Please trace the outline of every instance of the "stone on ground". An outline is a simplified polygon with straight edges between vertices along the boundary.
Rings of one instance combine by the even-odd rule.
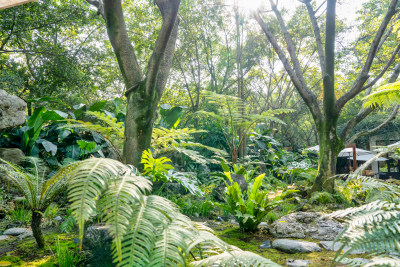
[[[343,226],[338,222],[334,220],[326,218],[322,218],[323,214],[322,213],[308,212],[299,212],[295,213],[292,213],[282,217],[274,222],[269,228],[270,233],[277,238],[311,238],[321,240],[325,240],[329,241],[334,240],[339,233],[343,230]]]
[[[267,249],[271,248],[271,242],[268,240],[264,241],[259,247],[261,249]]]
[[[30,230],[29,230],[24,233],[20,235],[18,235],[18,239],[21,240],[25,238],[33,236],[33,232]]]
[[[6,235],[0,235],[0,241],[7,240],[11,238],[10,236]]]
[[[331,251],[335,251],[335,252],[339,251],[339,250],[343,244],[344,243],[338,242],[334,243],[333,241],[320,241],[319,243],[321,247],[327,250]],[[354,249],[348,254],[361,254],[366,253],[362,250],[358,249]],[[349,250],[351,248],[347,246],[346,245],[343,249],[343,252],[345,252]]]
[[[26,228],[12,228],[5,230],[3,233],[3,235],[18,236],[26,233],[30,231]]]
[[[22,99],[16,96],[11,95],[7,94],[4,90],[0,90],[0,130],[14,127],[18,126],[24,123],[26,119],[25,114],[27,105]]]
[[[272,242],[272,248],[288,253],[304,253],[315,252],[319,252],[322,250],[321,249],[316,243],[304,241],[295,240],[287,239],[278,239]]]
[[[306,267],[312,263],[311,261],[305,260],[301,260],[287,259],[286,264],[287,266],[294,267]]]

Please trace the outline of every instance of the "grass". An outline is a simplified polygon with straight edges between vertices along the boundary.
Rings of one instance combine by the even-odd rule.
[[[75,234],[60,234],[57,229],[49,229],[44,232],[44,235],[46,243],[46,247],[43,249],[38,249],[35,241],[33,237],[28,238],[21,240],[14,238],[12,240],[0,241],[0,261],[10,261],[13,267],[24,266],[39,266],[43,267],[50,266],[56,266],[57,260],[57,244],[58,240],[63,248],[67,248],[70,251],[74,251],[77,245],[74,242]]]

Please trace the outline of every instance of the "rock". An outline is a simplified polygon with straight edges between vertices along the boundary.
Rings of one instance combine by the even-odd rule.
[[[247,189],[247,183],[243,175],[235,174],[231,174],[231,176],[233,183],[238,183],[240,187],[242,192],[246,191]],[[221,201],[225,200],[224,199],[224,191],[226,187],[226,183],[222,182],[215,188],[216,196],[217,199]],[[230,184],[230,182],[228,179],[227,183]]]
[[[288,253],[304,253],[315,252],[319,252],[322,250],[321,249],[316,243],[304,241],[285,239],[278,239],[272,242],[272,248]]]
[[[235,219],[231,219],[230,222],[231,224],[235,225],[239,225],[239,224]]]
[[[56,221],[62,221],[63,219],[61,216],[57,216],[53,219]]]
[[[305,267],[311,264],[313,262],[306,260],[301,260],[287,259],[286,264],[287,266],[294,267]]]
[[[14,127],[18,126],[24,123],[26,119],[25,114],[27,105],[22,99],[16,96],[11,95],[7,94],[4,90],[0,90],[0,130]]]
[[[0,241],[7,240],[11,238],[10,236],[6,235],[0,235]]]
[[[354,260],[360,262],[362,264],[367,264],[373,261],[367,259],[361,258],[354,258],[351,260]]]
[[[332,219],[324,218],[322,220],[322,213],[306,212],[298,212],[296,213],[292,213],[282,217],[274,222],[269,228],[270,233],[277,238],[311,238],[321,240],[334,240],[339,233],[343,230],[343,226],[338,222]]]
[[[18,236],[24,234],[29,231],[28,229],[24,228],[12,228],[5,230],[3,233],[3,235]]]
[[[12,164],[16,165],[20,165],[23,161],[25,156],[23,152],[20,149],[16,148],[0,148],[0,158],[11,163]]]
[[[264,241],[259,247],[261,249],[267,249],[271,248],[271,242],[268,240]]]
[[[25,238],[33,236],[33,232],[30,230],[29,230],[24,233],[20,235],[18,235],[18,239],[21,240]]]
[[[99,259],[101,259],[101,266],[113,266],[112,252],[111,250],[112,238],[108,232],[109,226],[101,225],[92,225],[87,228],[84,234],[82,242],[82,247],[86,254],[87,252],[87,258],[90,266],[100,266]]]
[[[327,241],[320,241],[319,244],[321,247],[327,250],[331,251],[335,251],[335,252],[339,251],[339,250],[343,244],[344,243],[339,242]],[[360,254],[367,253],[362,250],[358,249],[357,249],[350,251],[350,254]],[[343,252],[345,252],[349,250],[350,248],[347,246],[345,246],[343,250]]]
[[[261,222],[258,226],[258,227],[262,227],[267,228],[268,226],[269,225],[265,222]]]

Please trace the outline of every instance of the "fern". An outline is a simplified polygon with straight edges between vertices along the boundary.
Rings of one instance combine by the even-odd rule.
[[[41,159],[30,157],[26,157],[25,160],[29,167],[24,169],[1,159],[0,162],[6,163],[0,165],[0,169],[6,173],[6,178],[12,182],[19,190],[23,195],[29,208],[32,212],[31,225],[35,239],[39,247],[43,248],[45,244],[43,236],[40,227],[42,217],[44,212],[50,204],[53,199],[60,191],[65,189],[68,177],[78,165],[78,163],[73,163],[57,171],[53,176],[46,180],[44,163]]]
[[[110,234],[113,238],[112,252],[115,260],[119,266],[187,266],[188,257],[194,258],[193,266],[199,266],[210,265],[216,262],[226,264],[238,262],[246,264],[241,266],[278,266],[268,260],[250,252],[244,252],[227,244],[215,236],[207,227],[193,223],[190,219],[178,212],[178,207],[167,199],[157,196],[147,194],[151,189],[151,182],[133,172],[130,168],[115,160],[93,158],[80,162],[78,167],[70,174],[68,194],[71,204],[72,214],[78,223],[80,240],[82,240],[84,230],[84,224],[97,208],[103,216],[103,220],[109,227]],[[214,258],[218,252],[222,252],[220,257]],[[210,260],[205,262],[206,257]]]
[[[371,203],[358,207],[335,212],[329,215],[329,217],[345,219],[347,223],[343,232],[337,237],[337,241],[343,242],[343,246],[348,246],[350,249],[344,253],[336,255],[335,260],[340,261],[344,259],[352,250],[357,249],[367,252],[372,252],[385,255],[391,253],[400,253],[400,205],[392,202],[384,201],[376,201]]]
[[[193,134],[205,132],[206,131],[186,128],[182,129],[167,129],[162,127],[153,129],[151,145],[156,155],[167,155],[173,153],[181,153],[198,163],[205,164],[213,161],[206,158],[193,149],[195,148],[206,149],[218,154],[223,155],[227,154],[224,151],[197,143],[192,142],[194,139]],[[97,119],[99,123],[86,122],[77,120],[68,120],[69,124],[63,128],[72,128],[95,132],[101,136],[107,142],[109,146],[118,156],[122,162],[122,155],[125,126],[122,122],[117,122],[116,118],[110,116],[100,112],[89,112],[87,114]]]
[[[396,83],[392,83],[379,87],[377,91],[365,97],[366,102],[365,102],[364,106],[369,107],[373,107],[380,106],[384,104],[400,104],[400,82],[394,82]]]

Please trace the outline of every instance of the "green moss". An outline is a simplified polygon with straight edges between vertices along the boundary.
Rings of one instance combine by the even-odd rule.
[[[0,244],[0,248],[9,248],[10,252],[8,252],[4,255],[0,257],[0,261],[7,261],[11,262],[13,267],[16,266],[40,266],[44,267],[55,266],[55,260],[53,256],[56,250],[57,237],[63,245],[74,249],[77,245],[73,243],[76,236],[77,235],[72,233],[64,234],[60,234],[53,230],[49,231],[45,231],[44,235],[46,243],[45,249],[38,249],[35,241],[33,237],[27,238],[23,240],[19,241],[14,238],[8,241],[2,241]]]
[[[224,224],[217,227],[212,227],[215,231],[217,236],[219,236],[222,240],[243,250],[247,250],[262,256],[282,265],[286,264],[286,259],[300,259],[309,260],[313,263],[309,266],[321,267],[319,266],[330,266],[331,263],[337,252],[323,250],[320,252],[304,253],[290,254],[279,251],[275,249],[260,249],[259,247],[264,241],[269,240],[272,242],[274,238],[268,234],[261,230],[253,234],[242,233],[239,228],[232,227],[232,224]],[[351,255],[350,258],[355,257],[360,257],[369,258],[365,255]],[[304,241],[315,242],[317,240],[308,239],[303,239]]]

